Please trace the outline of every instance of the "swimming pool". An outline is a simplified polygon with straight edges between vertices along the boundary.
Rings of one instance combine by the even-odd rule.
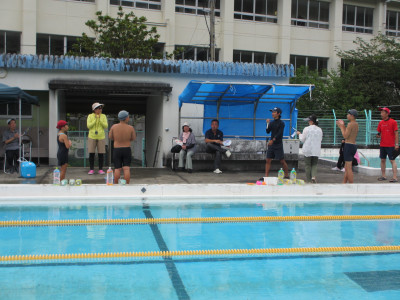
[[[63,298],[68,299],[198,299],[309,299],[317,298],[332,299],[392,299],[400,297],[400,253],[384,252],[377,253],[334,252],[262,255],[205,255],[111,259],[76,259],[1,262],[0,299],[30,298],[45,299]],[[207,218],[224,217],[363,215],[400,215],[400,205],[395,201],[381,203],[377,197],[373,203],[361,203],[346,199],[341,202],[290,202],[290,198],[282,201],[253,201],[249,203],[192,203],[188,201],[173,203],[142,201],[136,204],[100,205],[75,204],[70,205],[4,206],[0,207],[0,220],[65,220],[122,219],[197,218],[199,223],[164,223],[112,225],[28,226],[0,227],[1,244],[0,256],[11,255],[73,253],[104,253],[222,249],[286,248],[303,247],[371,246],[400,245],[400,221],[395,220],[259,222],[245,222],[206,223]]]

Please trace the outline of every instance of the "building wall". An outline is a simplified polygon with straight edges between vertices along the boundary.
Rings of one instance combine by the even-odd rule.
[[[335,52],[336,46],[346,51],[355,47],[353,41],[358,37],[368,40],[379,32],[385,32],[386,20],[386,10],[400,11],[400,5],[397,1],[363,0],[321,0],[330,2],[329,29],[322,29],[291,25],[291,8],[292,0],[278,0],[277,23],[260,22],[234,19],[234,1],[228,0],[221,0],[221,16],[216,18],[216,48],[220,49],[220,61],[233,61],[233,50],[267,52],[276,54],[276,63],[290,63],[290,55],[298,55],[328,58],[328,64],[330,68],[335,67],[340,61]],[[21,32],[22,39],[21,54],[35,54],[36,48],[36,33],[66,36],[80,36],[84,32],[91,35],[85,23],[88,19],[95,19],[95,12],[100,10],[115,17],[119,7],[109,4],[109,0],[97,0],[93,3],[78,1],[56,0],[0,0],[0,30]],[[173,52],[175,45],[185,45],[197,47],[209,47],[209,32],[203,15],[184,14],[175,12],[175,0],[162,0],[162,10],[139,9],[124,7],[125,12],[133,11],[137,15],[146,17],[150,26],[156,26],[160,36],[160,42],[164,43],[166,52]],[[342,32],[343,4],[374,8],[373,34]]]

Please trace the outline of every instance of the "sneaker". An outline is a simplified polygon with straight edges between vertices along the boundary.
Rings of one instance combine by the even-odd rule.
[[[94,170],[90,170],[88,173],[89,175],[93,175],[94,174]]]
[[[213,172],[217,174],[221,174],[223,172],[221,170],[217,168],[217,170],[216,168]]]
[[[98,174],[103,175],[106,173],[102,170],[100,170],[99,169]]]
[[[337,167],[333,167],[335,168],[332,168],[332,170],[336,171],[340,171],[342,170]]]
[[[231,155],[231,153],[228,149],[225,153],[225,154],[227,157],[228,159]]]
[[[187,169],[188,174],[189,173],[192,173],[192,169]]]
[[[315,183],[313,184],[317,183],[316,179],[314,176],[311,180],[311,183]]]

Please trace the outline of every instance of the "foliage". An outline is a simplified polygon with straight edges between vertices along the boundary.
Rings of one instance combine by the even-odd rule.
[[[89,37],[86,33],[82,33],[82,35],[72,47],[72,51],[68,53],[69,55],[84,56],[94,56],[116,58],[140,58],[144,59],[155,58],[163,58],[163,53],[155,53],[154,48],[158,41],[160,36],[157,32],[156,26],[149,29],[145,23],[147,20],[145,16],[138,17],[132,12],[125,14],[120,5],[116,19],[108,15],[103,15],[101,11],[96,12],[97,20],[90,20],[85,23],[95,35],[94,39]],[[167,54],[169,59],[173,54]]]
[[[341,68],[328,72],[322,77],[315,71],[310,71],[303,68],[296,69],[296,77],[291,79],[291,83],[310,83],[315,85],[315,89],[312,94],[312,101],[307,95],[302,97],[297,104],[298,109],[303,110],[329,110],[333,109],[338,110],[345,111],[352,108],[359,110],[370,109],[374,110],[379,106],[383,106],[396,105],[400,104],[400,43],[394,39],[381,34],[372,39],[368,42],[359,38],[354,42],[357,46],[356,50],[344,51],[338,50],[338,54],[345,63],[345,68]]]

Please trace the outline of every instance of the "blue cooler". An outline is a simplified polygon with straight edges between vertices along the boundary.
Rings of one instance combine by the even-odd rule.
[[[36,165],[32,162],[28,161],[24,161],[20,163],[21,173],[21,177],[26,178],[35,178],[36,176]]]

